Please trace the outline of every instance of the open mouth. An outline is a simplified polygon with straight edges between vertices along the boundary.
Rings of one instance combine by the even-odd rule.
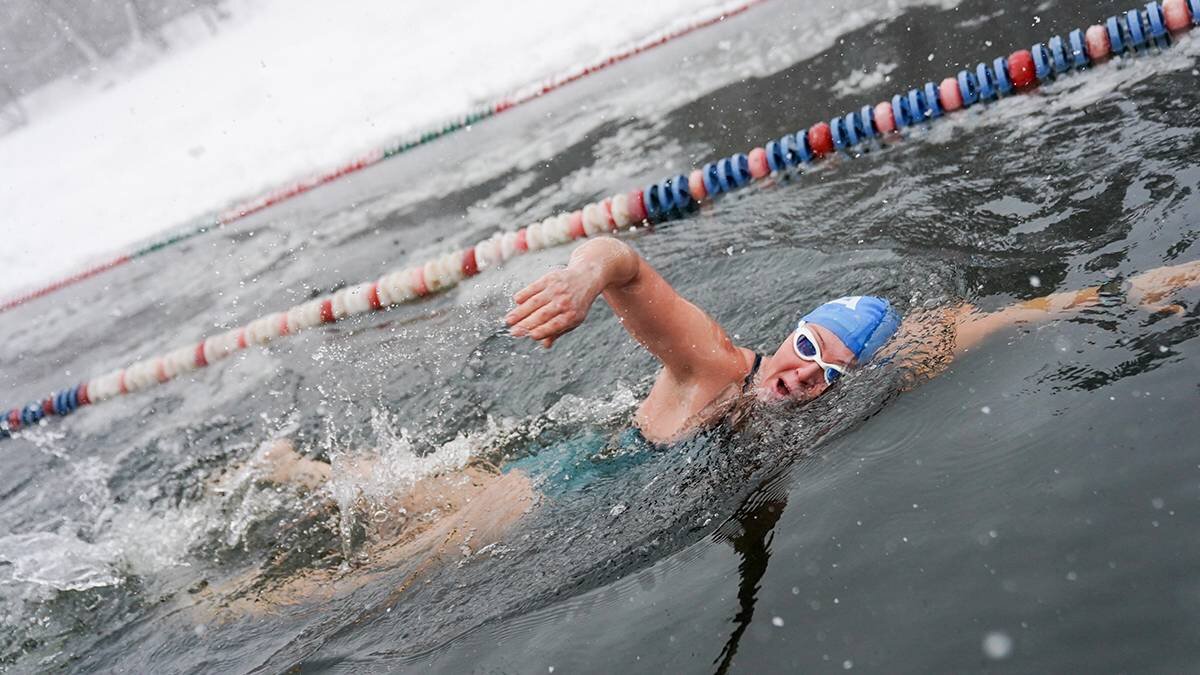
[[[791,390],[790,389],[781,377],[776,379],[776,383],[774,388],[776,393],[781,396],[786,397],[790,394]]]

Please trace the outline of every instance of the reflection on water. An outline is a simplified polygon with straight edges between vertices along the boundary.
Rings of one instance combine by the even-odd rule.
[[[757,595],[760,589],[760,583],[770,561],[772,532],[780,518],[787,503],[785,493],[777,497],[755,499],[753,495],[714,535],[716,539],[726,541],[734,547],[741,559],[739,566],[739,581],[737,595],[739,608],[733,619],[734,628],[715,662],[715,673],[728,673],[743,636],[753,619]]]
[[[891,367],[861,371],[806,408],[756,408],[738,429],[719,429],[663,451],[619,442],[654,366],[599,305],[583,328],[546,352],[510,339],[499,326],[510,294],[568,254],[541,252],[446,295],[275,344],[146,395],[126,397],[7,442],[0,484],[0,663],[14,670],[242,671],[529,671],[810,672],[850,668],[897,672],[985,670],[1000,663],[1032,671],[1188,671],[1200,650],[1195,509],[1195,370],[1200,301],[1194,289],[1162,299],[1177,309],[1146,313],[1115,296],[1068,319],[1001,333],[918,387]],[[178,252],[145,259],[48,303],[19,309],[5,325],[0,371],[15,400],[30,399],[71,377],[112,366],[418,258],[662,174],[664,167],[704,161],[1001,50],[1041,38],[1096,10],[1080,3],[996,8],[969,1],[956,6],[882,7],[878,16],[772,4],[472,131],[313,194]],[[911,316],[969,302],[987,310],[1057,291],[1122,281],[1153,267],[1196,259],[1200,189],[1196,39],[1184,38],[1167,55],[1119,60],[800,175],[778,176],[678,222],[628,237],[675,286],[718,318],[748,348],[772,349],[802,310],[831,296],[882,294]],[[271,459],[281,438],[291,445],[282,465]],[[686,75],[664,67],[687,57]]]

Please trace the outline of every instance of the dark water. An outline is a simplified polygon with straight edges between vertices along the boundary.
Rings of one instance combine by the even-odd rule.
[[[322,508],[319,496],[243,483],[221,495],[210,484],[274,437],[292,438],[306,455],[333,463],[332,498],[377,497],[405,481],[477,458],[501,464],[620,432],[654,369],[600,303],[586,324],[547,354],[499,333],[509,293],[568,256],[565,248],[529,256],[446,295],[271,345],[150,392],[121,398],[4,443],[0,509],[0,662],[12,671],[259,672],[729,672],[1185,672],[1200,658],[1200,442],[1200,291],[1177,293],[1185,312],[1162,317],[1115,303],[1051,323],[1002,333],[928,383],[900,393],[895,372],[859,372],[834,394],[802,410],[756,411],[749,427],[644,456],[573,491],[539,484],[542,499],[493,546],[434,565],[379,555],[361,535],[362,523]],[[541,101],[224,230],[4,315],[0,375],[4,401],[19,401],[444,250],[718,157],[1126,8],[1077,2],[1007,5],[973,2],[857,10],[775,2]],[[986,308],[1200,258],[1200,122],[1196,40],[1187,37],[1166,54],[1116,63],[951,119],[856,159],[841,158],[811,174],[752,187],[681,223],[628,238],[680,291],[709,310],[747,347],[772,349],[802,308],[834,295],[875,292],[908,310],[966,300]],[[221,589],[249,575],[259,592],[282,580],[339,578],[335,592],[222,595]],[[343,469],[365,455],[377,463],[368,477]]]

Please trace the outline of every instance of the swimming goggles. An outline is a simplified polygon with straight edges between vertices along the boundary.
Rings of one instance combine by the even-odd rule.
[[[824,369],[824,375],[826,383],[831,385],[839,379],[846,371],[845,367],[827,362],[823,359],[820,351],[819,342],[811,328],[805,321],[801,320],[796,328],[793,346],[795,352],[800,359],[816,363]]]

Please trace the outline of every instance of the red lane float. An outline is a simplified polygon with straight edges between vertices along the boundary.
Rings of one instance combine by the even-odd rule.
[[[957,111],[963,107],[963,102],[958,82],[956,78],[945,78],[939,86],[939,95],[943,109],[947,112]]]
[[[1109,56],[1111,52],[1111,45],[1109,36],[1105,27],[1097,25],[1093,25],[1088,28],[1085,34],[1085,42],[1087,51],[1090,58],[1094,61],[1101,61]]]
[[[808,134],[808,138],[813,155],[818,158],[830,153],[834,152],[834,145],[830,125],[824,122],[819,122],[810,128]]]
[[[1027,50],[1020,50],[1008,56],[1008,73],[1013,86],[1019,89],[1025,88],[1036,82],[1036,71],[1033,57],[1031,52]]]

